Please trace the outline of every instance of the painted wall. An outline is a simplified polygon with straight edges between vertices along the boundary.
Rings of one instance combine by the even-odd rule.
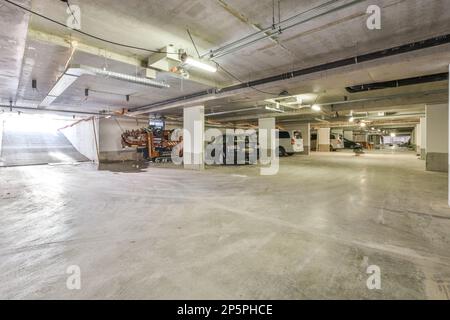
[[[318,151],[325,152],[329,152],[330,150],[330,136],[331,132],[330,128],[320,128],[318,131]]]
[[[448,121],[449,117],[448,110],[448,105],[444,104],[439,105],[430,105],[426,107],[426,112],[427,116],[426,127],[427,130],[426,139],[427,152],[448,153],[449,149],[448,138]]]
[[[421,131],[421,124],[417,124],[415,128],[415,135],[414,133],[415,139],[415,143],[417,147],[417,150],[419,153],[420,149],[422,140]]]
[[[99,120],[99,154],[100,162],[115,161],[133,161],[142,159],[142,155],[138,154],[135,148],[122,148],[121,137],[122,133],[127,130],[135,130],[147,127],[149,122],[146,120],[129,119],[117,118],[103,118]]]
[[[448,110],[449,106],[445,103],[440,105],[427,105],[426,110],[426,165],[427,170],[429,171],[448,172],[449,130],[449,114]]]
[[[60,130],[65,136],[79,152],[92,161],[98,162],[98,158],[99,124],[99,119],[88,119],[90,120],[80,122],[73,124],[73,126]]]

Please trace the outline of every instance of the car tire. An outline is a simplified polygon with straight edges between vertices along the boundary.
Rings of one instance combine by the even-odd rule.
[[[283,147],[279,147],[278,149],[278,153],[279,157],[285,157],[286,155],[286,151]]]

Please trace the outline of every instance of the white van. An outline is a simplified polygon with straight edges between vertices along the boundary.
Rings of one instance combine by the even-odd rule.
[[[291,156],[296,153],[300,153],[304,152],[304,142],[302,134],[299,130],[292,131],[279,131],[279,157],[287,156]]]

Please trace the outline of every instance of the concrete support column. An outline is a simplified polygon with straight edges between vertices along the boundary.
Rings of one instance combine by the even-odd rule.
[[[304,143],[304,150],[303,154],[306,155],[310,155],[311,151],[311,127],[309,123],[300,127],[301,130]]]
[[[416,151],[417,155],[420,155],[421,151],[421,140],[422,142],[421,135],[421,124],[417,124],[415,128],[415,142],[414,142],[416,146]]]
[[[277,155],[271,152],[272,148],[272,133],[276,128],[275,118],[266,118],[264,119],[259,119],[259,144],[261,161],[264,162],[270,160]],[[267,139],[264,138],[267,137]]]
[[[331,132],[330,128],[320,128],[318,131],[318,151],[323,152],[330,152],[330,136]]]
[[[440,105],[426,105],[426,169],[429,171],[448,172],[449,162],[448,154],[449,146],[449,106],[445,103]]]
[[[421,131],[420,138],[420,154],[421,160],[426,160],[426,148],[427,150],[426,143],[427,130],[426,127],[426,118],[424,117],[422,118],[420,118],[420,127]]]
[[[204,170],[204,143],[205,125],[204,106],[188,107],[184,109],[184,124],[183,147],[183,154],[184,168],[191,170]]]

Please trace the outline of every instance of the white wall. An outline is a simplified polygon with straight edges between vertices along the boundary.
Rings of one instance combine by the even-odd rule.
[[[122,118],[102,118],[99,123],[100,127],[99,132],[99,152],[113,152],[122,151],[123,149],[121,141],[121,136],[123,131],[130,130],[134,130],[143,128],[148,127],[148,121],[146,120],[124,119]]]
[[[418,149],[420,149],[422,140],[421,129],[421,124],[417,124],[415,130],[415,143]]]
[[[426,149],[427,147],[427,143],[426,138],[427,134],[426,122],[426,118],[420,118],[421,136],[421,141],[420,143],[421,149]]]
[[[65,136],[79,152],[92,161],[98,162],[98,152],[97,148],[99,139],[99,123],[98,119],[90,119],[88,120],[79,122],[70,127],[60,130]]]
[[[446,104],[442,104],[440,105],[427,105],[426,110],[427,117],[426,118],[426,126],[427,130],[426,137],[426,141],[427,153],[448,153],[449,149],[449,139],[448,134],[449,118],[449,114],[448,110],[449,106]]]

